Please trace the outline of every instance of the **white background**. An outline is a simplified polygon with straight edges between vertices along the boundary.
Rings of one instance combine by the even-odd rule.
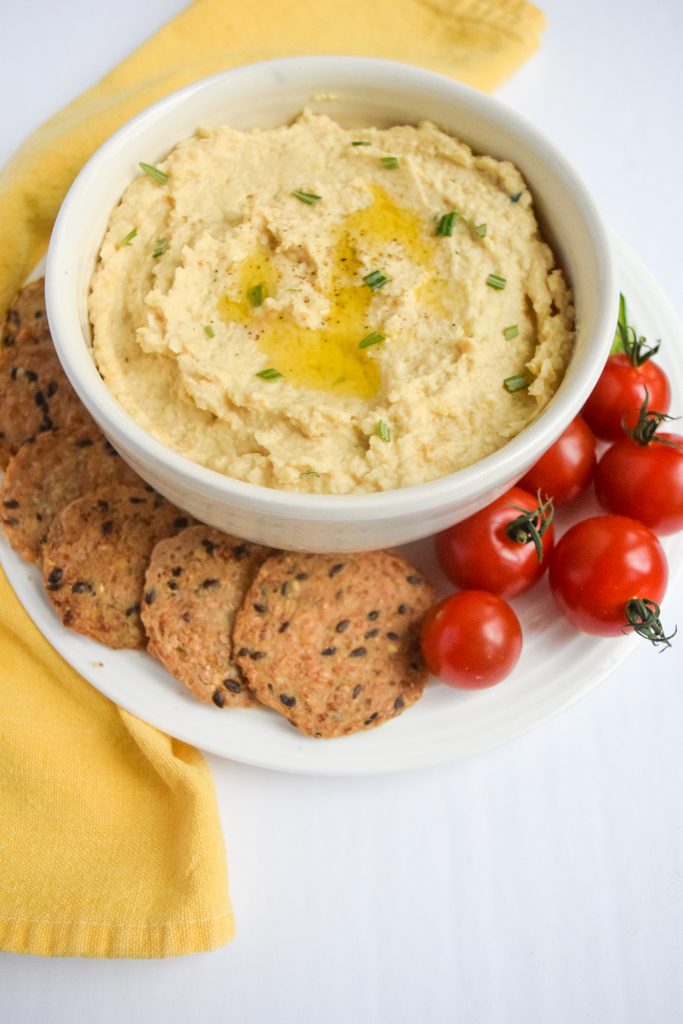
[[[0,1020],[10,1022],[215,1022],[238,1024],[482,1024],[669,1024],[683,1020],[683,634],[676,649],[660,655],[643,644],[627,663],[579,705],[530,735],[502,749],[451,766],[394,776],[346,780],[280,775],[210,758],[221,805],[238,929],[236,941],[218,952],[165,961],[85,961],[0,955]],[[676,0],[542,0],[549,21],[541,51],[497,94],[543,129],[575,163],[611,224],[650,266],[681,313],[683,201],[680,55],[683,44],[683,6]],[[111,6],[84,0],[29,0],[2,11],[0,164],[40,122],[91,84],[183,5],[179,0],[119,0]],[[665,621],[683,624],[683,593],[668,595]],[[673,400],[683,413],[683,394]]]

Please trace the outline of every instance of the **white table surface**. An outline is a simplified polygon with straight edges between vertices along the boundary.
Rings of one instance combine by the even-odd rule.
[[[403,775],[349,780],[272,774],[210,757],[221,806],[238,928],[237,940],[221,951],[165,961],[58,960],[0,954],[0,1021],[183,1024],[188,1020],[237,1024],[551,1024],[669,1024],[683,1019],[683,634],[677,648],[660,655],[643,643],[627,663],[577,706],[521,740],[465,762]],[[650,266],[679,310],[683,310],[681,235],[683,212],[680,53],[683,42],[683,8],[677,0],[542,0],[549,22],[541,50],[498,94],[535,122],[573,159],[611,224]],[[183,5],[179,0],[121,0],[110,6],[90,0],[29,0],[3,7],[2,29],[0,165],[41,121],[93,82]],[[683,623],[683,592],[668,594],[665,621]]]

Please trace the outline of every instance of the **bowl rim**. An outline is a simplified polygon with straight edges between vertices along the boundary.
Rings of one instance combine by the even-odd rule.
[[[71,382],[83,402],[115,442],[120,438],[133,452],[150,461],[195,492],[223,502],[231,499],[243,508],[298,519],[320,520],[362,518],[370,521],[443,506],[454,500],[458,505],[519,475],[526,455],[536,458],[558,437],[563,425],[578,413],[598,377],[603,364],[596,354],[608,356],[616,315],[618,291],[609,235],[597,206],[572,162],[533,124],[507,104],[457,80],[421,67],[375,57],[305,55],[249,63],[197,80],[151,104],[119,128],[91,156],[73,182],[61,206],[52,233],[46,261],[46,306],[58,355]],[[399,75],[407,85],[438,93],[445,101],[463,102],[475,112],[513,133],[546,164],[552,164],[554,174],[573,196],[574,203],[581,208],[603,279],[600,290],[606,300],[600,304],[594,334],[604,342],[595,346],[595,357],[584,360],[571,392],[563,391],[563,382],[540,414],[503,446],[477,462],[430,481],[386,490],[337,494],[290,491],[239,480],[190,460],[154,437],[123,408],[102,379],[92,358],[81,366],[78,346],[62,340],[76,333],[87,349],[78,317],[73,315],[60,274],[64,251],[71,247],[80,198],[111,154],[126,146],[127,138],[168,113],[194,95],[228,81],[236,88],[252,75],[319,71],[322,89],[324,77],[344,73],[357,79],[359,75],[386,84],[387,75]]]

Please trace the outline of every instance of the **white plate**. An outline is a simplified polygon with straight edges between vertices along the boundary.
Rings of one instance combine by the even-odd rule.
[[[299,733],[282,717],[266,709],[222,711],[198,702],[149,655],[137,651],[113,651],[64,628],[47,600],[38,571],[20,560],[2,537],[0,541],[0,561],[23,606],[48,641],[86,679],[115,702],[167,733],[224,757],[272,769],[305,773],[349,775],[404,770],[441,763],[486,750],[522,735],[577,701],[630,655],[640,641],[634,637],[603,639],[577,633],[556,611],[545,579],[528,595],[514,602],[524,630],[524,650],[518,667],[504,683],[482,692],[458,692],[433,681],[416,707],[379,728],[347,738],[316,740]],[[636,256],[616,239],[621,288],[628,298],[629,319],[651,340],[663,338],[662,362],[668,372],[674,395],[683,397],[683,360],[676,347],[683,332],[673,308]],[[445,582],[433,560],[430,540],[409,545],[404,551],[434,580]],[[670,590],[683,573],[683,534],[664,540],[670,566]],[[582,515],[597,511],[588,499],[580,511]]]

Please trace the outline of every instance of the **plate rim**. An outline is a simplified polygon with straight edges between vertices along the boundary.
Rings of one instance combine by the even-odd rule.
[[[249,752],[233,742],[232,749],[193,726],[178,720],[174,702],[153,708],[110,685],[106,676],[98,676],[99,667],[104,666],[98,653],[119,661],[132,654],[150,659],[156,673],[161,672],[180,688],[181,696],[196,704],[184,688],[144,651],[113,651],[94,641],[71,632],[61,624],[35,576],[39,571],[36,566],[22,562],[2,535],[0,539],[0,564],[15,595],[40,633],[65,661],[91,685],[118,706],[177,739],[222,758],[264,769],[305,775],[338,777],[389,774],[438,766],[491,750],[518,739],[553,719],[576,704],[615,671],[637,648],[634,643],[615,644],[613,640],[582,635],[583,646],[602,653],[592,674],[588,672],[580,684],[538,714],[530,714],[489,730],[478,742],[445,752],[442,745],[433,750],[423,746],[407,754],[398,746],[398,757],[392,748],[376,757],[372,755],[372,740],[378,731],[372,730],[349,737],[319,740],[297,733],[285,740],[287,756],[269,756],[269,749]],[[638,278],[640,294],[652,295],[660,312],[661,322],[683,334],[683,327],[677,312],[659,284],[634,251],[619,236],[611,233],[619,276]],[[670,563],[669,593],[674,590],[683,573],[683,550],[679,559]],[[239,715],[254,715],[254,709],[229,709],[230,717],[237,716],[233,724],[239,729]],[[382,725],[382,734],[404,720],[405,716]],[[307,749],[330,752],[317,758],[304,753]],[[476,691],[469,699],[481,698],[488,691]],[[230,743],[231,727],[220,736]],[[342,744],[347,753],[338,755]],[[675,345],[666,350],[675,353]]]

